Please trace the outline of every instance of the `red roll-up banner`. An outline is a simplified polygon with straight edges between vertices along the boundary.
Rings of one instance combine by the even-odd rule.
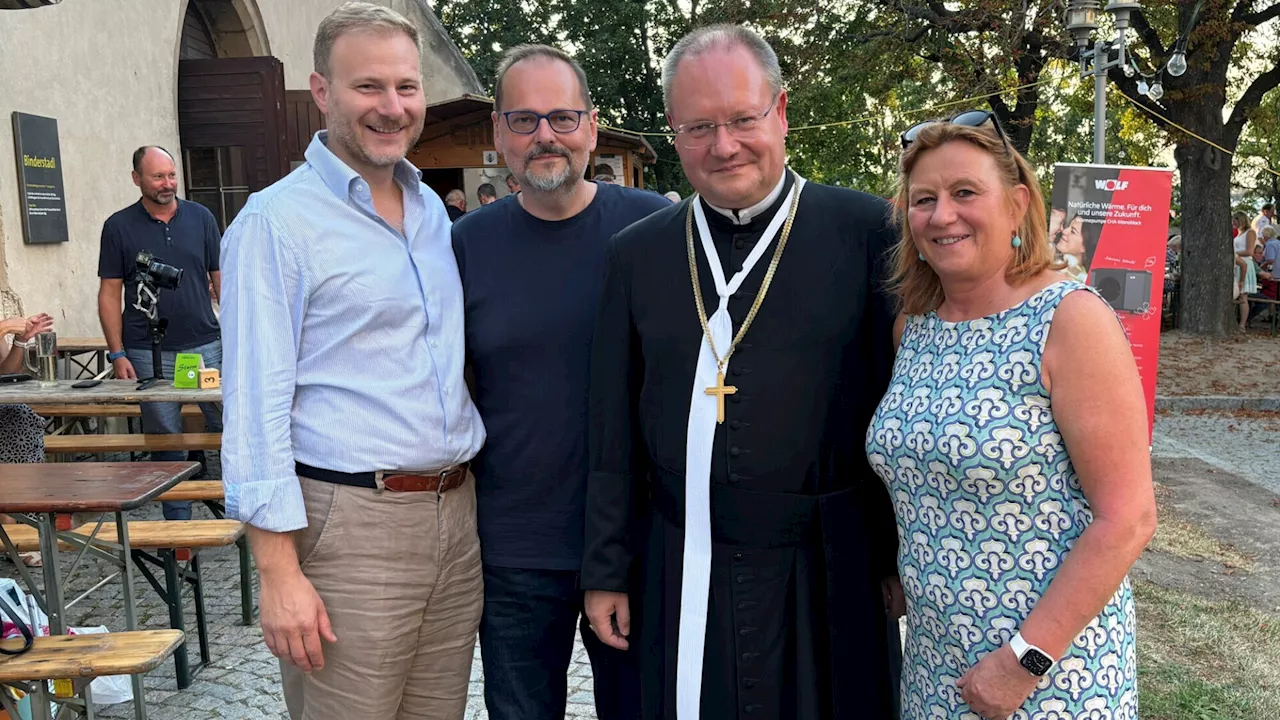
[[[1172,169],[1059,163],[1055,166],[1049,234],[1060,259],[1067,263],[1067,274],[1095,288],[1116,312],[1129,339],[1142,381],[1147,403],[1149,430],[1153,429],[1164,277],[1169,234],[1172,179]]]

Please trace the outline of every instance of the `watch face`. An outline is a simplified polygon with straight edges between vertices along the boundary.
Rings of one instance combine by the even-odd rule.
[[[1034,649],[1028,649],[1021,659],[1020,664],[1031,673],[1037,676],[1042,676],[1049,671],[1053,664],[1052,660],[1042,653]]]

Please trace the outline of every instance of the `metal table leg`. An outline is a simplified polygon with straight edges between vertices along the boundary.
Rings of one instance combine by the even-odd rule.
[[[52,720],[50,709],[50,697],[48,692],[46,683],[43,681],[37,681],[32,683],[32,691],[28,696],[29,700],[30,712],[33,720]]]
[[[132,556],[128,533],[128,528],[123,512],[115,512],[115,518],[118,534],[118,541],[121,547],[121,574],[123,585],[123,600],[127,630],[132,631],[137,630],[136,610],[133,589],[133,569]],[[135,720],[147,720],[142,674],[135,674],[130,677],[134,701],[134,712]]]
[[[66,634],[65,608],[62,593],[56,524],[56,515],[52,513],[40,513],[40,524],[38,532],[42,556],[44,586],[43,591],[51,636],[58,637]]]

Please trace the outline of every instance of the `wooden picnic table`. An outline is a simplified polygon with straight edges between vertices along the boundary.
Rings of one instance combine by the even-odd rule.
[[[85,375],[94,376],[102,375],[106,370],[108,364],[106,358],[108,347],[104,337],[58,337],[57,354],[63,365],[62,376],[71,380]],[[87,360],[78,356],[91,355]]]
[[[118,550],[94,555],[106,556],[121,569],[126,630],[137,630],[136,609],[133,591],[133,563],[125,512],[143,505],[197,472],[199,463],[183,462],[85,463],[49,464],[38,463],[0,464],[0,514],[28,513],[36,515],[42,556],[43,589],[39,591],[1,524],[0,539],[28,589],[48,616],[51,636],[63,636],[66,632],[66,608],[58,554],[59,540],[55,522],[57,513],[94,512],[114,515]],[[141,675],[131,677],[135,702],[135,719],[145,720],[146,715]],[[60,539],[71,540],[69,533]]]
[[[140,392],[135,380],[110,379],[93,388],[77,389],[72,388],[74,381],[61,379],[56,387],[40,388],[37,382],[32,381],[0,385],[0,404],[57,404],[165,402],[190,403],[220,403],[222,399],[222,389],[189,389],[173,388],[171,378]]]
[[[57,350],[61,353],[76,353],[99,352],[106,352],[108,348],[105,338],[99,337],[70,337],[66,338],[58,337]]]

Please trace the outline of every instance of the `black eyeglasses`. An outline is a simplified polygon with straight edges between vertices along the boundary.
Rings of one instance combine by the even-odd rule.
[[[904,150],[917,139],[918,135],[924,128],[939,123],[947,123],[977,128],[990,121],[994,126],[997,133],[1007,149],[1011,147],[1007,136],[993,112],[977,110],[969,110],[957,114],[948,119],[942,120],[929,120],[916,124],[900,135],[901,145]]]
[[[502,113],[509,129],[513,132],[524,135],[533,134],[537,129],[542,119],[546,119],[550,128],[557,134],[565,134],[573,132],[579,128],[582,116],[590,111],[583,110],[557,109],[544,114],[525,110],[511,111]]]

